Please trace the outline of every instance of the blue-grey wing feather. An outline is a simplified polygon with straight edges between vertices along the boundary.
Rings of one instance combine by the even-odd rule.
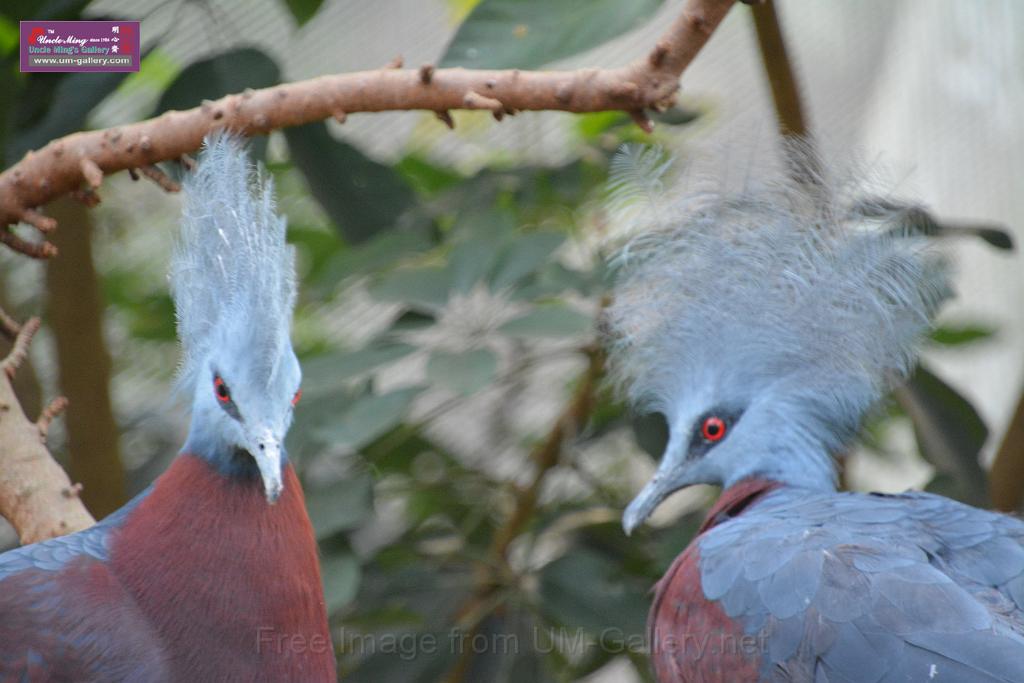
[[[707,599],[717,600],[729,616],[742,622],[748,631],[765,634],[764,670],[767,679],[783,681],[1024,681],[1024,521],[980,510],[929,494],[880,495],[816,493],[783,489],[771,494],[738,517],[711,529],[700,540],[702,588]]]
[[[111,532],[118,528],[151,489],[147,488],[126,504],[90,528],[75,533],[20,547],[0,554],[0,581],[7,577],[25,570],[36,569],[47,571],[61,571],[69,561],[77,557],[86,556],[102,561],[109,560],[109,543]]]

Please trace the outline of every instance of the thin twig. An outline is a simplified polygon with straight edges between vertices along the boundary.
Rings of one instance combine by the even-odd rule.
[[[451,114],[448,110],[435,111],[435,116],[442,122],[451,130],[454,130],[455,126],[454,120]]]
[[[89,208],[93,208],[102,202],[100,196],[92,188],[81,188],[71,192],[71,197],[76,200],[79,201]]]
[[[12,317],[2,309],[0,309],[0,330],[8,339],[14,341],[21,330],[21,325]]]
[[[167,192],[176,192],[180,191],[180,184],[173,180],[156,165],[146,165],[139,168],[141,174],[158,185]]]
[[[20,326],[11,349],[6,357],[0,364],[0,368],[6,373],[8,379],[12,379],[28,354],[28,349],[33,337],[40,327],[42,321],[37,317],[33,317]]]
[[[44,442],[47,438],[50,425],[55,418],[65,411],[68,405],[68,399],[63,396],[58,396],[51,401],[43,410],[36,422],[39,433]]]
[[[21,220],[31,225],[44,234],[51,232],[56,228],[56,220],[51,217],[46,216],[32,209],[27,209],[22,212]]]

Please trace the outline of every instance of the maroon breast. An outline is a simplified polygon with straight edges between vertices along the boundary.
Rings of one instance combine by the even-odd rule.
[[[113,569],[157,631],[164,644],[174,681],[335,681],[334,654],[329,635],[319,571],[316,544],[298,479],[290,465],[285,468],[284,492],[276,504],[268,505],[258,481],[252,485],[223,477],[198,457],[179,456],[114,539],[111,555]]]
[[[756,500],[778,486],[775,482],[760,480],[746,480],[724,491],[705,519],[690,545],[678,556],[655,588],[655,598],[649,615],[648,624],[652,663],[659,683],[743,683],[759,681],[761,658],[756,635],[748,635],[741,624],[731,619],[719,605],[706,599],[701,585],[698,542],[701,535],[718,524],[739,514]]]

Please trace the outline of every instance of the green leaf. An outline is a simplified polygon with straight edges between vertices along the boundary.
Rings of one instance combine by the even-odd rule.
[[[141,97],[161,95],[174,81],[181,74],[182,66],[175,57],[157,47],[142,57],[139,72],[129,73],[121,89],[122,94]]]
[[[574,124],[577,132],[585,141],[595,141],[603,134],[615,128],[632,124],[632,120],[626,113],[619,111],[609,111],[584,114],[577,116]]]
[[[342,415],[335,422],[316,429],[316,436],[327,443],[344,445],[357,449],[375,440],[402,422],[414,398],[423,391],[424,387],[412,387],[378,395],[368,395],[359,399]]]
[[[462,394],[472,394],[479,390],[492,380],[497,370],[497,358],[492,351],[485,349],[478,349],[460,353],[450,353],[436,350],[431,354],[427,367],[427,375],[430,380]]]
[[[285,3],[299,26],[302,26],[312,18],[320,8],[324,0],[285,0]]]
[[[159,102],[156,113],[172,110],[183,110],[198,106],[205,100],[215,100],[232,93],[240,92],[246,88],[261,88],[273,86],[280,82],[280,71],[276,62],[265,53],[254,48],[241,48],[218,54],[191,64],[183,70],[164,93]]]
[[[124,72],[91,72],[87,73],[58,73],[28,74],[25,86],[14,101],[13,119],[15,127],[7,145],[6,158],[10,163],[20,159],[27,151],[38,149],[52,140],[83,129],[90,112],[121,85],[129,74]]]
[[[942,236],[953,235],[971,235],[979,238],[996,248],[1006,251],[1012,251],[1014,247],[1013,239],[1010,233],[1003,226],[994,224],[975,224],[949,221],[951,222],[939,222],[937,234]]]
[[[19,28],[15,22],[5,16],[0,15],[0,59],[5,58],[16,49],[20,41]]]
[[[399,161],[394,168],[404,179],[407,183],[423,196],[432,197],[448,189],[458,186],[465,178],[460,174],[448,168],[434,164],[417,155],[408,155]]]
[[[356,528],[365,521],[372,511],[373,482],[369,475],[363,474],[339,480],[332,484],[306,488],[306,505],[317,539],[324,539],[342,531],[349,531]]]
[[[929,337],[933,343],[949,346],[957,346],[990,339],[996,332],[993,328],[982,325],[969,325],[960,326],[946,325],[936,328]]]
[[[535,308],[529,312],[502,325],[498,330],[510,336],[521,337],[562,338],[586,333],[593,328],[593,319],[563,305],[544,305]]]
[[[296,224],[292,219],[288,226],[288,241],[295,246],[309,269],[299,275],[301,280],[321,280],[332,261],[345,247],[336,232],[322,227],[316,227]]]
[[[336,139],[330,134],[325,123],[318,122],[289,128],[284,131],[295,166],[301,170],[314,197],[320,204],[347,242],[357,244],[368,240],[380,231],[403,225],[400,219],[416,205],[416,197],[412,190],[391,167],[371,160],[354,147]],[[410,223],[423,222],[423,217],[408,214]]]
[[[988,436],[988,429],[973,406],[951,387],[920,364],[904,386],[895,393],[898,401],[912,421],[921,455],[940,472],[949,475],[958,485],[958,494],[953,497],[973,505],[984,507],[988,500],[987,477],[978,460],[978,455]]]
[[[567,236],[564,232],[542,230],[524,234],[515,238],[500,257],[491,280],[492,289],[496,290],[513,285],[526,276],[531,274],[551,259],[553,253],[564,241]]]
[[[370,273],[388,268],[398,260],[411,254],[420,253],[433,246],[433,242],[426,229],[413,229],[385,231],[358,245],[346,248],[331,258],[324,268],[321,280],[324,285],[329,285],[332,290],[337,283],[348,277]]]
[[[453,209],[457,212],[450,233],[454,239],[471,239],[475,237],[494,238],[504,241],[512,239],[521,221],[515,212],[506,206],[494,206],[500,200],[494,196],[493,185],[501,182],[485,170],[475,177],[466,181],[457,189],[446,195],[446,199],[454,201]]]
[[[586,113],[578,116],[574,125],[577,132],[585,142],[599,142],[605,135],[613,133],[620,137],[622,143],[631,140],[647,144],[649,139],[635,134],[638,130],[628,114],[620,111]],[[692,122],[699,118],[701,113],[695,109],[685,108],[676,105],[663,112],[650,111],[649,115],[655,122],[667,125],[684,125]]]
[[[469,290],[487,274],[491,271],[498,256],[502,242],[502,235],[492,232],[485,231],[458,243],[452,248],[448,258],[452,275],[452,288],[460,292],[465,292]]]
[[[456,661],[456,651],[453,642],[452,631],[422,632],[387,633],[377,638],[383,644],[365,649],[370,651],[358,660],[358,668],[346,674],[344,680],[348,683],[429,683],[443,680]]]
[[[304,377],[303,390],[307,397],[335,391],[349,381],[378,367],[395,361],[406,356],[416,349],[411,345],[395,343],[384,343],[369,346],[355,351],[333,353],[315,357],[303,363],[303,373]]]
[[[441,67],[460,66],[479,69],[496,68],[512,68],[531,69],[596,47],[613,37],[637,27],[660,7],[662,0],[634,0],[628,3],[617,0],[591,0],[584,2],[573,0],[482,0],[460,26],[441,61]]]
[[[854,214],[873,219],[881,219],[891,222],[895,225],[894,232],[908,231],[912,233],[941,237],[963,235],[973,235],[1002,250],[1014,250],[1012,235],[1001,225],[985,223],[975,223],[959,221],[940,221],[923,208],[878,197],[865,197],[853,204],[851,210]]]
[[[608,557],[585,547],[574,549],[545,567],[542,571],[540,588],[543,610],[559,623],[572,627],[580,627],[595,635],[612,628],[620,635],[632,636],[644,634],[648,604],[646,594],[646,579],[627,580],[619,566]]]
[[[114,269],[105,275],[102,282],[104,297],[107,305],[117,309],[124,317],[133,336],[138,338],[152,340],[173,340],[176,336],[174,312],[174,304],[165,289],[153,286],[152,278],[136,270]]]
[[[558,262],[545,264],[530,282],[520,287],[515,294],[516,299],[534,300],[554,298],[563,294],[568,290],[573,290],[587,296],[593,293],[601,279],[598,271],[584,272],[567,269]]]
[[[2,13],[15,21],[26,20],[78,20],[82,18],[81,13],[91,0],[4,0]]]
[[[324,590],[324,595],[328,616],[351,603],[355,598],[359,587],[361,575],[361,567],[358,559],[352,552],[339,552],[322,556],[320,566]]]
[[[410,332],[422,330],[436,323],[436,317],[433,315],[412,310],[408,310],[401,314],[384,333],[385,338]]]
[[[652,111],[650,115],[655,122],[667,125],[686,125],[700,118],[701,114],[698,110],[684,108],[677,105],[675,105],[662,112],[656,111]]]
[[[669,428],[666,418],[662,413],[656,412],[635,416],[632,421],[634,436],[639,446],[656,460],[660,460],[663,455],[668,442],[669,434]]]
[[[397,269],[387,274],[380,280],[370,286],[369,291],[372,296],[383,301],[403,303],[418,305],[431,309],[439,308],[446,303],[451,285],[451,274],[447,269],[434,266],[426,266]]]

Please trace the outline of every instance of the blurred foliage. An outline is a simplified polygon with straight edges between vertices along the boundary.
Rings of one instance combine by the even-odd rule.
[[[289,213],[289,236],[299,252],[303,296],[297,315],[297,346],[304,368],[304,396],[287,444],[305,483],[309,510],[322,551],[323,579],[344,681],[437,681],[451,674],[464,681],[572,681],[597,670],[616,658],[627,658],[643,680],[650,676],[642,650],[649,589],[693,535],[701,513],[692,511],[665,528],[644,527],[627,540],[618,519],[636,485],[626,476],[645,456],[660,457],[668,429],[662,415],[631,415],[606,386],[597,391],[589,419],[543,483],[536,508],[515,532],[507,562],[493,550],[534,467],[525,457],[568,400],[595,336],[595,317],[608,283],[594,234],[610,156],[622,143],[648,139],[620,112],[580,115],[574,119],[575,158],[559,167],[541,167],[502,161],[467,175],[417,152],[389,162],[371,159],[320,122],[276,133],[286,154],[267,163],[283,195],[302,198]],[[23,0],[0,14],[3,87],[15,96],[0,103],[0,122],[7,163],[47,140],[84,127],[96,105],[118,88],[163,88],[154,113],[280,81],[280,69],[271,56],[249,47],[220,53],[191,64],[176,64],[151,45],[155,76],[20,74],[4,41],[18,17],[77,16],[86,3]],[[473,67],[535,67],[591,49],[651,16],[662,2],[511,0],[458,1],[456,10],[466,15],[442,62]],[[886,458],[886,428],[911,416],[922,454],[938,471],[930,487],[975,503],[984,498],[984,479],[976,458],[988,431],[969,402],[922,366],[899,397],[865,426],[864,443]],[[123,320],[134,344],[173,342],[173,306],[164,288],[142,266],[107,269],[104,292],[112,313]],[[910,227],[931,234],[969,233],[1005,249],[1005,232],[989,226],[951,226],[908,208]],[[979,343],[993,333],[985,325],[939,328],[931,339],[937,347]],[[299,27],[319,11],[321,0],[280,0]],[[698,113],[681,106],[658,115],[661,131],[693,121]],[[351,346],[338,339],[338,322],[366,327]],[[551,413],[545,419],[524,419],[532,401]],[[639,447],[621,454],[623,434]],[[267,143],[258,139],[253,153],[264,159]],[[380,315],[359,313],[360,300]],[[858,207],[869,216],[877,199]]]
[[[285,0],[285,3],[295,19],[297,24],[301,26],[310,20],[316,14],[324,0]]]
[[[311,193],[322,206],[341,235],[351,245],[370,239],[377,231],[403,227],[404,214],[414,206],[415,198],[412,191],[397,172],[388,166],[369,159],[352,146],[334,139],[328,131],[325,123],[313,123],[284,130],[292,160],[301,171],[307,182]],[[411,217],[406,228],[413,229],[423,220],[422,216]],[[345,175],[339,176],[336,169],[345,169]]]
[[[440,66],[461,66],[469,68],[537,68],[553,61],[595,48],[613,37],[638,26],[659,8],[663,0],[641,0],[625,3],[614,0],[592,0],[584,4],[571,0],[481,0],[461,24],[440,62]]]

